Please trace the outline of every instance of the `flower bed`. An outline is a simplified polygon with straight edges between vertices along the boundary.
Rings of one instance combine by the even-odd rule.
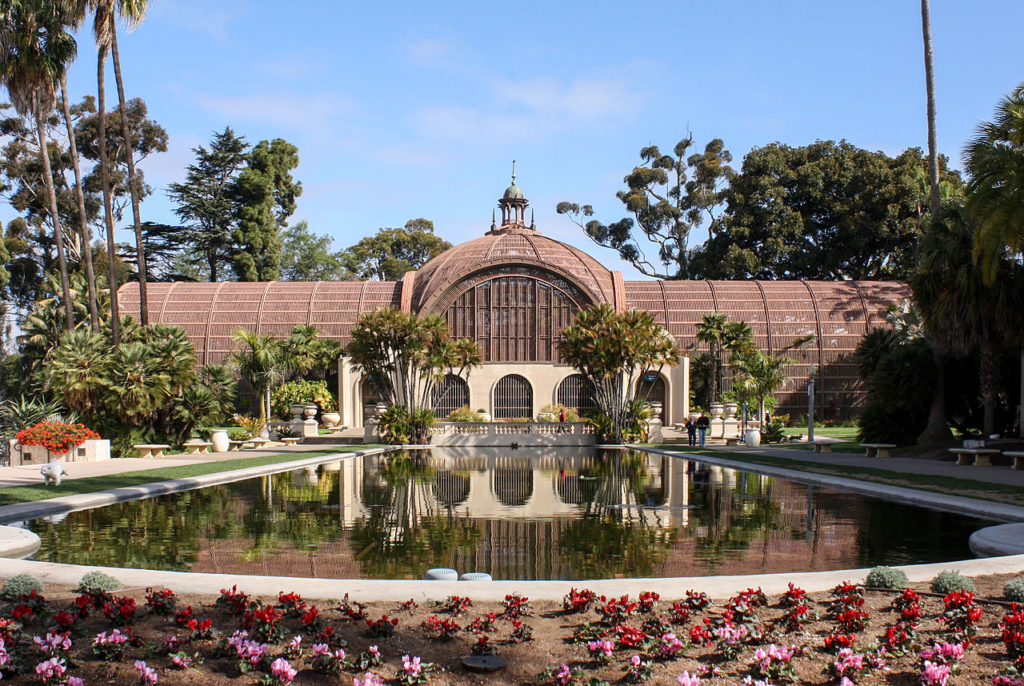
[[[18,432],[15,437],[21,444],[29,446],[43,446],[52,453],[59,454],[65,453],[72,448],[81,445],[88,440],[95,440],[100,438],[99,434],[82,424],[69,424],[58,421],[43,421],[33,426]]]
[[[456,596],[437,603],[362,603],[347,597],[335,603],[314,603],[289,592],[259,600],[234,587],[215,598],[179,595],[163,589],[113,595],[97,589],[79,595],[46,588],[47,598],[33,592],[0,608],[0,667],[4,682],[62,684],[92,683],[225,685],[230,684],[477,684],[481,678],[463,672],[459,664],[463,655],[497,653],[510,660],[507,671],[486,678],[490,684],[537,683],[596,686],[608,683],[678,684],[685,686],[724,684],[879,684],[940,686],[954,684],[1024,685],[1014,670],[1024,668],[1024,607],[985,602],[971,593],[930,594],[922,590],[871,592],[851,583],[822,594],[807,594],[795,586],[779,597],[767,597],[756,588],[718,602],[696,591],[679,598],[663,598],[654,593],[602,598],[578,588],[561,604],[534,601],[513,592],[501,603],[483,603]],[[1004,579],[979,580],[979,593],[997,595]]]

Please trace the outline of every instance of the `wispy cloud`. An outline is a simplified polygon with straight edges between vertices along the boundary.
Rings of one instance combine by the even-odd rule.
[[[199,105],[222,116],[230,121],[256,121],[283,125],[293,130],[314,131],[326,131],[335,128],[338,118],[351,113],[355,106],[348,98],[332,92],[316,93],[256,93],[236,96],[214,95],[197,95],[195,101]]]

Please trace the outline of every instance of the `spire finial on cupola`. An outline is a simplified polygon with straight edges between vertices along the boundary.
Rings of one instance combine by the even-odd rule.
[[[515,168],[516,160],[513,159],[512,164],[512,174],[511,178],[513,187],[515,184],[516,186],[516,177]]]
[[[531,222],[530,227],[531,231],[536,229],[534,213],[534,211],[531,207]]]
[[[496,227],[496,222],[495,211],[492,207],[492,215],[491,230],[494,230]]]
[[[499,201],[499,205],[502,210],[502,222],[499,228],[512,227],[526,228],[525,213],[528,202],[524,196],[522,190],[516,185],[515,160],[513,160],[512,179],[511,185],[507,188]]]

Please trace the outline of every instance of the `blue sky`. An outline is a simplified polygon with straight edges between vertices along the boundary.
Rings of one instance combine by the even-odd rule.
[[[642,146],[656,144],[668,150],[690,129],[699,145],[722,137],[738,168],[746,151],[777,140],[799,146],[820,139],[846,139],[859,146],[892,154],[913,146],[926,147],[925,93],[919,3],[913,0],[791,1],[560,2],[343,3],[317,0],[289,3],[250,0],[152,0],[148,16],[135,32],[119,34],[127,96],[143,98],[170,136],[170,150],[143,162],[148,181],[156,190],[143,206],[143,220],[174,222],[165,185],[182,179],[193,148],[227,125],[253,142],[279,136],[298,146],[301,159],[296,175],[305,188],[293,220],[307,219],[313,231],[331,235],[339,249],[384,226],[400,226],[413,217],[432,218],[440,235],[455,244],[482,235],[516,158],[519,179],[543,233],[581,247],[630,278],[636,274],[611,251],[596,246],[553,208],[560,199],[591,203],[606,222],[624,216],[615,195]],[[1018,0],[932,0],[936,68],[939,149],[959,166],[959,152],[978,122],[990,116],[999,98],[1024,79],[1018,31],[1024,23],[1024,4]],[[69,79],[73,97],[95,92],[95,48],[85,32]]]

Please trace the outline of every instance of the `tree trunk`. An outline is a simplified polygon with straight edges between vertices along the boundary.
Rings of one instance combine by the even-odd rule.
[[[143,237],[141,225],[139,193],[134,162],[127,108],[120,66],[114,17],[113,12],[110,17],[111,51],[121,113],[121,126],[127,167],[136,242],[139,291],[139,304],[140,323],[144,326],[149,323],[148,308],[147,276]]]
[[[75,190],[79,216],[79,229],[83,245],[82,257],[85,268],[88,293],[88,303],[90,315],[90,326],[93,332],[99,332],[99,317],[94,268],[91,249],[91,232],[88,224],[76,142],[67,97],[67,85],[66,75],[62,73],[61,84],[61,102],[69,139],[70,153],[75,179]]]
[[[927,424],[924,430],[918,438],[917,443],[921,445],[930,445],[946,443],[954,438],[946,423],[945,408],[943,357],[941,352],[933,341],[932,346],[933,362],[935,366],[935,388],[931,403]]]
[[[979,373],[980,389],[983,405],[983,438],[987,438],[996,433],[995,416],[996,401],[1000,388],[1000,356],[997,348],[989,342],[983,342],[981,346],[979,364]]]
[[[108,275],[110,295],[110,319],[112,342],[115,349],[120,345],[120,327],[118,297],[117,262],[109,172],[109,163],[106,152],[105,119],[105,88],[104,79],[106,48],[101,46],[98,57],[97,75],[98,81],[97,101],[98,115],[98,147],[105,220],[107,231]]]
[[[35,110],[37,133],[45,183],[48,196],[49,208],[55,235],[64,305],[66,330],[69,331],[74,328],[73,308],[70,293],[69,280],[62,229],[61,229],[57,207],[56,197],[48,151],[47,140],[42,110],[36,102]]]
[[[928,144],[929,154],[929,180],[930,188],[929,203],[932,216],[936,216],[939,210],[940,203],[939,186],[939,172],[936,133],[936,109],[933,55],[930,16],[930,0],[921,0],[921,11],[925,66],[927,101]]]

